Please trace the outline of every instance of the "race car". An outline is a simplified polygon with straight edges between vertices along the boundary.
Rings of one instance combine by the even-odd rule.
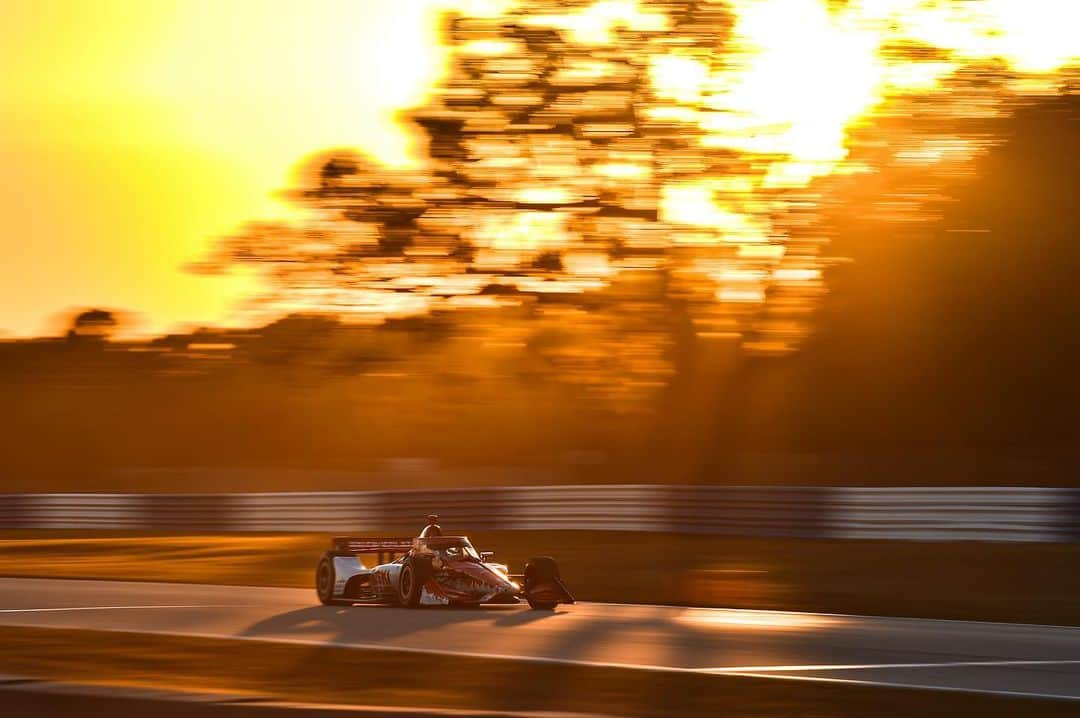
[[[537,557],[529,561],[520,575],[510,574],[506,565],[490,561],[493,552],[477,552],[466,536],[426,536],[415,538],[392,538],[380,539],[341,537],[334,538],[330,550],[323,554],[316,571],[316,591],[322,604],[389,603],[412,608],[429,605],[468,607],[484,604],[515,604],[523,597],[534,610],[551,610],[561,603],[574,603],[574,599],[563,584],[555,561],[549,557]],[[361,555],[376,555],[377,563],[369,569],[361,559]]]

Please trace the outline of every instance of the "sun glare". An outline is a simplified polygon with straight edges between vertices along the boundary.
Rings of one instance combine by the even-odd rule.
[[[602,287],[629,271],[670,269],[704,332],[722,324],[724,336],[757,336],[752,345],[794,350],[809,329],[803,317],[825,290],[829,210],[848,202],[837,179],[920,167],[928,180],[899,200],[863,208],[902,222],[924,219],[936,176],[963,176],[996,138],[967,130],[965,122],[1003,117],[1029,98],[1068,91],[1080,56],[1080,3],[1051,0],[719,0],[715,2],[439,0],[393,5],[326,0],[318,13],[294,4],[192,2],[155,8],[117,1],[76,17],[14,16],[8,24],[35,30],[10,46],[15,69],[1,87],[21,111],[4,120],[20,182],[9,195],[32,193],[35,201],[12,204],[13,233],[38,233],[44,240],[27,246],[28,264],[61,269],[64,303],[106,302],[148,310],[156,330],[192,312],[222,316],[228,282],[252,286],[235,265],[211,280],[178,272],[209,240],[250,219],[279,219],[292,224],[278,234],[318,232],[324,246],[301,274],[293,265],[283,274],[316,283],[343,276],[327,258],[360,235],[383,251],[350,276],[373,278],[368,286],[335,287],[326,310],[343,311],[354,291],[367,316],[384,296],[390,316],[405,306],[427,311],[440,299],[404,300],[378,283],[421,256],[435,275],[488,271],[499,285],[584,291],[593,283],[553,283],[566,257],[606,254]],[[278,203],[274,193],[305,154],[352,146],[383,168],[408,168],[427,179],[402,183],[398,204],[359,216],[354,206]],[[389,243],[407,256],[389,259],[378,244],[389,209],[411,214]],[[124,276],[104,255],[141,256],[152,281]],[[61,251],[76,230],[109,251],[71,257]],[[38,304],[33,276],[4,277],[27,305]],[[63,165],[74,186],[94,188],[78,194],[48,179]],[[279,305],[319,308],[320,289]],[[44,212],[57,197],[73,197],[69,213]],[[82,275],[95,262],[108,292]],[[282,258],[257,258],[256,275]],[[699,272],[702,260],[732,271]]]
[[[356,171],[349,181],[360,194],[343,196],[333,189],[308,191],[319,211],[349,218],[339,228],[367,222],[379,250],[359,260],[334,260],[335,251],[312,254],[302,277],[295,256],[273,250],[255,260],[307,285],[340,282],[340,267],[358,264],[356,298],[367,307],[380,290],[397,311],[402,263],[425,257],[424,272],[483,275],[488,284],[411,283],[424,311],[470,305],[461,298],[493,286],[501,307],[526,302],[529,294],[579,294],[635,285],[627,276],[658,270],[671,280],[666,290],[686,303],[699,336],[739,340],[744,351],[781,354],[796,349],[810,330],[811,312],[826,289],[830,212],[851,204],[840,180],[861,174],[889,178],[919,167],[920,183],[866,209],[887,221],[913,222],[934,216],[929,207],[945,177],[964,175],[996,138],[971,123],[1006,116],[1028,97],[1064,91],[1078,55],[1075,39],[1057,28],[1069,26],[1076,14],[1069,4],[1039,4],[1033,18],[1005,0],[849,0],[737,0],[693,3],[527,0],[483,8],[478,16],[462,5],[444,26],[451,62],[429,101],[408,116],[426,135],[425,181],[415,186],[395,175]],[[276,307],[321,309],[299,298],[287,281],[279,284]],[[332,232],[342,256],[353,256],[346,235]],[[405,197],[402,211],[386,198]]]

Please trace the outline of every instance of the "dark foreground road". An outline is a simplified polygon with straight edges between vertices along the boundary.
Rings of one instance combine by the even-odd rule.
[[[0,625],[108,630],[233,639],[404,650],[585,665],[622,666],[665,671],[762,676],[787,680],[834,681],[1080,700],[1080,628],[755,611],[584,603],[543,614],[520,607],[494,607],[477,610],[410,610],[387,607],[322,607],[309,590],[180,584],[32,579],[0,579]]]
[[[503,711],[419,709],[385,706],[321,705],[276,702],[235,695],[192,694],[167,691],[30,681],[0,676],[0,698],[5,718],[41,718],[45,716],[57,716],[85,718],[143,718],[152,715],[156,718],[536,718],[535,714]],[[600,715],[594,715],[548,712],[542,718],[611,718]]]

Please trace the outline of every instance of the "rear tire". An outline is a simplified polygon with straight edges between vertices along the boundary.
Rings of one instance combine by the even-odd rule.
[[[328,555],[324,555],[317,566],[315,581],[317,594],[320,601],[323,605],[332,605],[339,602],[334,599],[333,593],[336,580],[336,574],[332,557]]]

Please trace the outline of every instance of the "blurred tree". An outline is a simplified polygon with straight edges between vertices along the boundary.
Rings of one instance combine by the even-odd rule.
[[[82,339],[86,338],[104,341],[110,338],[119,324],[112,310],[90,309],[79,313],[73,319],[67,334],[68,339]]]

